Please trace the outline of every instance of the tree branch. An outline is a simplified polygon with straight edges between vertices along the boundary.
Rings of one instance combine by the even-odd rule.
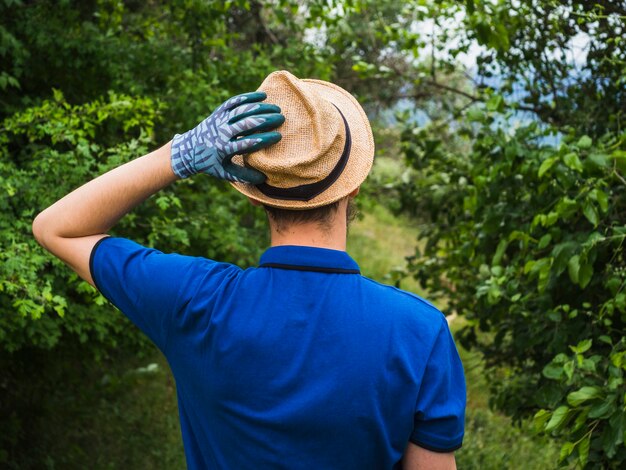
[[[421,82],[426,85],[435,88],[443,90],[462,96],[471,100],[471,102],[483,102],[485,101],[482,97],[475,95],[469,93],[464,91],[432,80],[428,80]],[[506,104],[506,108],[511,108],[519,110],[533,112],[539,114],[540,110],[536,108],[531,106],[527,106],[519,103],[512,104],[514,105]]]

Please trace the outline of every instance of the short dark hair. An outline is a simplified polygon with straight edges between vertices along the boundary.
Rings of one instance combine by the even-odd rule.
[[[263,206],[268,216],[273,223],[278,232],[282,232],[292,225],[308,223],[317,223],[320,227],[329,229],[340,204],[341,200],[333,203],[313,209],[292,210],[272,207],[265,205]],[[352,221],[357,213],[351,197],[348,202],[347,215],[347,222]]]

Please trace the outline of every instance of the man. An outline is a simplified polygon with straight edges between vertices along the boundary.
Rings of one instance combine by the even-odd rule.
[[[276,72],[267,77],[257,92],[231,98],[198,126],[158,150],[115,169],[82,186],[41,213],[32,224],[36,240],[93,285],[150,337],[167,357],[176,381],[182,432],[188,468],[435,469],[455,469],[454,451],[462,444],[465,398],[463,371],[444,316],[430,304],[416,296],[360,276],[357,264],[346,254],[347,208],[371,168],[375,148],[369,123],[359,103],[341,87],[319,80],[300,80],[287,72]],[[200,171],[231,181],[236,189],[267,209],[272,245],[261,258],[259,267],[245,270],[208,259],[161,253],[124,239],[107,237],[106,232],[135,206],[165,186]],[[286,120],[277,106],[260,103],[266,97],[281,107]]]

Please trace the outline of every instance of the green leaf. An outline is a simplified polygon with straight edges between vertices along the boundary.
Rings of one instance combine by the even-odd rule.
[[[559,322],[563,319],[562,318],[561,312],[557,311],[549,311],[547,315],[549,319],[555,322]]]
[[[551,169],[558,160],[558,158],[556,157],[550,157],[545,160],[542,163],[539,168],[538,173],[538,177],[541,179],[546,172]]]
[[[613,159],[613,163],[617,168],[618,169],[623,172],[626,172],[626,151],[620,150],[619,149],[614,151],[611,155],[612,159]]]
[[[603,191],[598,189],[595,189],[590,192],[590,196],[596,201],[597,201],[601,211],[605,213],[607,212],[608,208],[608,198],[607,194]]]
[[[491,284],[487,292],[487,300],[489,304],[490,305],[494,305],[498,303],[500,299],[502,294],[501,289],[495,284]]]
[[[617,412],[613,414],[609,420],[611,427],[615,429],[616,440],[615,441],[616,445],[620,445],[624,443],[623,438],[623,434],[626,430],[626,410],[622,410]]]
[[[584,386],[578,390],[570,393],[567,397],[567,401],[572,407],[576,407],[587,401],[596,399],[603,395],[602,389],[598,387],[594,386]]]
[[[539,241],[537,248],[539,249],[543,249],[547,247],[549,244],[552,238],[553,237],[549,234],[544,234]]]
[[[611,396],[599,403],[593,405],[589,412],[588,417],[592,419],[600,418],[605,419],[612,413],[615,407],[615,395],[611,395]]]
[[[605,335],[602,335],[598,337],[599,340],[607,344],[611,345],[613,344],[611,339],[609,336]]]
[[[537,262],[534,260],[530,260],[526,262],[523,269],[523,273],[526,274],[527,274],[533,270]]]
[[[538,433],[542,431],[545,425],[551,416],[551,412],[545,409],[541,409],[534,415],[533,420],[533,427],[536,433]]]
[[[578,141],[576,145],[578,148],[583,149],[587,149],[591,147],[592,145],[592,140],[589,136],[585,135],[578,140]]]
[[[581,266],[579,273],[579,284],[582,289],[586,288],[593,276],[593,267],[590,263],[586,263]]]
[[[542,292],[546,289],[550,276],[551,262],[552,262],[551,258],[544,258],[538,262],[539,266],[540,266],[538,278],[538,291]]]
[[[552,362],[544,367],[542,372],[545,377],[551,379],[556,380],[560,379],[563,374],[563,365],[559,365]]]
[[[584,353],[590,349],[593,343],[594,342],[590,339],[580,341],[576,346],[570,346],[570,349],[574,352],[579,354],[583,354]]]
[[[617,446],[623,442],[624,424],[625,418],[624,420],[625,413],[620,410],[616,410],[610,418],[608,424],[604,429],[601,441],[603,450],[608,457],[611,458],[615,455]]]
[[[577,415],[572,427],[569,428],[572,433],[577,431],[581,429],[585,424],[587,422],[588,412],[589,408],[585,408]]]
[[[558,429],[564,424],[567,418],[570,411],[570,408],[564,405],[562,405],[555,410],[545,428],[545,432],[548,433]]]
[[[63,102],[64,100],[64,96],[62,91],[58,89],[52,88],[53,96],[54,101],[59,102]]]
[[[555,245],[552,251],[552,255],[554,259],[553,266],[553,270],[555,275],[559,275],[568,267],[568,263],[571,256],[575,253],[579,246],[579,244],[574,242],[569,241]]]
[[[586,165],[598,169],[602,169],[609,168],[612,163],[611,159],[608,155],[604,154],[598,154],[594,153],[589,155],[585,161]]]
[[[491,270],[490,270],[492,275],[496,277],[498,277],[502,276],[503,270],[504,269],[500,266],[492,266]]]
[[[590,445],[591,435],[590,431],[586,436],[580,443],[578,446],[579,460],[582,469],[586,466],[588,460]]]
[[[484,110],[476,106],[473,106],[467,111],[466,116],[470,122],[480,122],[484,120],[485,118],[485,114]]]
[[[495,111],[499,112],[503,111],[504,107],[504,101],[503,97],[499,94],[494,94],[486,103],[486,107],[488,111],[495,112]]]
[[[492,266],[499,266],[501,262],[503,256],[505,252],[508,245],[508,240],[506,239],[501,239],[497,247],[494,255],[492,261]]]
[[[580,265],[580,259],[579,255],[574,255],[576,256],[571,257],[568,263],[568,271],[570,279],[573,283],[578,284],[579,279]]]
[[[590,223],[595,227],[597,227],[599,220],[599,216],[598,212],[596,208],[590,201],[586,200],[583,204],[583,213]]]
[[[583,168],[582,164],[577,154],[573,152],[570,152],[563,157],[563,161],[567,167],[568,167],[578,172],[582,172]]]
[[[569,455],[571,455],[575,447],[575,444],[571,442],[565,442],[562,446],[560,452],[559,458],[559,462],[563,462]]]
[[[583,358],[581,365],[580,363],[580,368],[581,370],[593,373],[596,372],[596,362],[595,362],[590,358]]]

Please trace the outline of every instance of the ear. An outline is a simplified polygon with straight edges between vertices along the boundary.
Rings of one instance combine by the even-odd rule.
[[[356,189],[351,192],[348,196],[349,198],[353,198],[357,196],[359,194],[360,188],[361,187],[357,187]]]
[[[252,205],[258,207],[262,205],[263,204],[259,201],[248,196],[247,197],[247,198]]]

